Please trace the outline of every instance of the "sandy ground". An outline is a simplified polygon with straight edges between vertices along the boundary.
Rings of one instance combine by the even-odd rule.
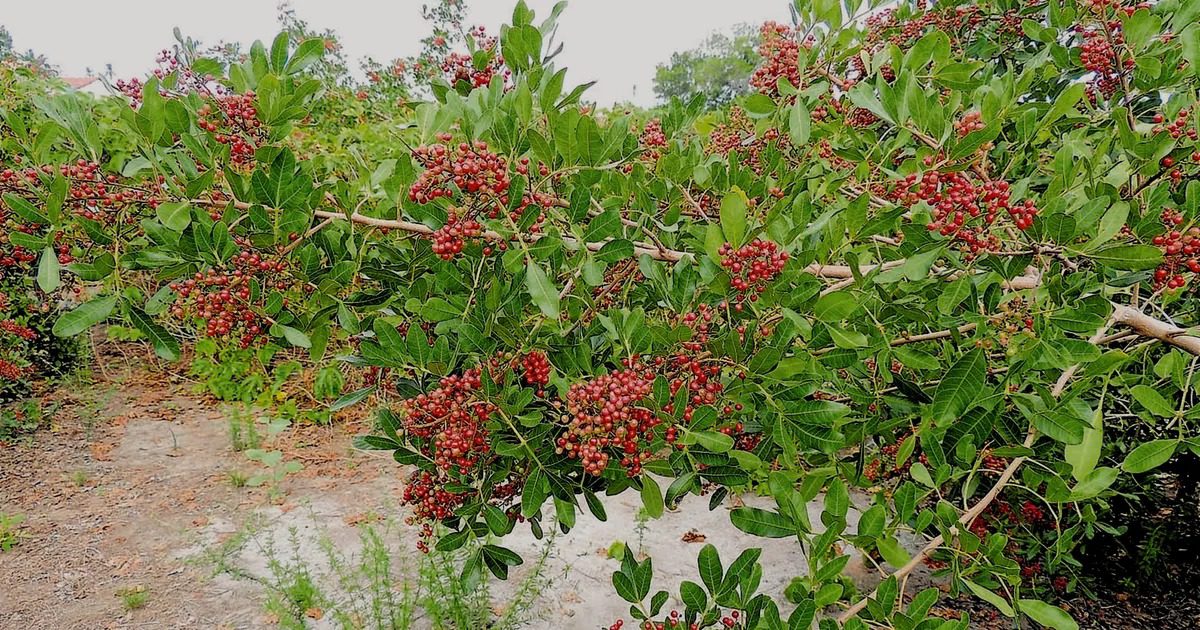
[[[264,489],[240,488],[230,482],[230,471],[256,472],[256,465],[231,448],[227,418],[220,405],[189,393],[188,384],[159,373],[136,370],[55,394],[65,399],[51,429],[26,444],[0,448],[0,513],[25,515],[24,536],[19,545],[0,557],[0,629],[203,628],[273,628],[278,620],[264,612],[265,589],[248,575],[268,579],[270,555],[302,558],[322,581],[333,582],[320,541],[331,541],[342,555],[356,555],[363,523],[391,524],[386,541],[399,565],[416,566],[415,535],[395,505],[404,471],[385,454],[354,451],[351,438],[367,429],[362,424],[293,428],[278,436],[275,446],[307,467],[280,483],[281,495],[272,499]],[[606,552],[617,540],[654,558],[656,588],[673,589],[681,579],[697,580],[695,557],[704,541],[715,544],[727,565],[744,547],[763,547],[763,592],[778,594],[806,566],[797,546],[788,541],[753,538],[731,527],[727,514],[733,501],[708,512],[706,498],[689,497],[680,509],[639,528],[640,498],[628,494],[605,499],[608,520],[601,523],[582,511],[575,530],[556,538],[542,572],[552,582],[534,605],[538,618],[522,627],[543,630],[604,628],[629,609],[612,590],[609,576],[618,564]],[[522,526],[502,543],[531,560],[544,547]],[[499,612],[532,562],[515,569],[509,582],[492,586],[493,608]],[[118,591],[145,588],[145,606],[126,611]],[[870,572],[856,557],[850,569],[859,581],[871,582]],[[308,621],[312,628],[337,628],[331,617]],[[244,575],[218,571],[218,557]],[[819,502],[809,507],[818,523]]]

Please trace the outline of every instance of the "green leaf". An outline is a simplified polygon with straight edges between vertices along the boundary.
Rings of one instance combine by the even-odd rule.
[[[52,331],[55,336],[62,337],[69,337],[82,333],[94,325],[106,320],[113,310],[117,302],[117,296],[109,296],[94,299],[77,307],[71,311],[64,314],[54,324]]]
[[[649,475],[643,475],[641,495],[643,506],[648,516],[656,519],[662,517],[664,510],[664,504],[662,492],[656,481]]]
[[[878,537],[883,532],[887,517],[884,509],[882,505],[876,505],[863,512],[859,520],[857,534],[861,536],[872,538]]]
[[[323,57],[325,50],[325,41],[320,38],[312,38],[300,43],[295,52],[284,68],[284,73],[289,75],[298,73],[306,69],[318,61]]]
[[[294,346],[302,348],[311,348],[312,343],[309,337],[301,331],[295,328],[284,325],[280,326],[285,339]]]
[[[1133,387],[1130,391],[1136,401],[1153,414],[1160,417],[1173,417],[1175,414],[1175,410],[1170,403],[1158,391],[1151,387],[1146,385],[1138,385]]]
[[[690,434],[696,443],[708,450],[715,453],[723,453],[727,452],[733,448],[734,442],[732,437],[723,433],[712,431],[698,431]]]
[[[608,238],[619,234],[621,225],[621,216],[616,210],[610,208],[593,218],[589,224],[584,234],[584,240],[588,242],[598,242]]]
[[[813,313],[820,322],[831,323],[840,322],[849,318],[860,309],[860,305],[854,294],[848,291],[838,291],[821,296],[814,305]]]
[[[7,193],[3,195],[3,199],[8,208],[26,221],[44,226],[48,225],[52,222],[34,206],[29,202],[23,198],[11,193]]]
[[[38,286],[46,293],[50,293],[61,287],[61,281],[60,274],[61,268],[57,253],[53,247],[47,246],[43,251],[38,265],[37,282]]]
[[[130,306],[129,311],[130,320],[150,341],[157,356],[169,361],[177,361],[180,356],[180,345],[177,339],[148,315],[140,308]]]
[[[1127,222],[1130,208],[1126,202],[1117,202],[1110,207],[1101,218],[1094,236],[1083,248],[1089,252],[1115,237]]]
[[[370,386],[346,394],[337,399],[330,407],[330,412],[335,412],[352,406],[366,399],[376,390],[376,386]]]
[[[717,549],[711,543],[705,545],[701,550],[698,556],[698,570],[703,583],[710,593],[716,593],[723,577],[723,570]]]
[[[1178,442],[1170,439],[1160,439],[1141,444],[1127,454],[1121,466],[1124,471],[1133,474],[1138,474],[1150,471],[1164,464],[1173,456]]]
[[[854,330],[837,326],[829,326],[828,331],[836,347],[844,349],[852,349],[866,346],[869,342],[868,338],[863,334]]]
[[[1112,485],[1120,473],[1117,469],[1110,467],[1101,467],[1096,469],[1083,480],[1076,484],[1070,494],[1070,501],[1078,501],[1095,497]]]
[[[797,533],[795,525],[790,518],[778,513],[757,508],[742,506],[731,511],[730,518],[733,525],[740,530],[752,535],[769,538],[783,538],[795,535]]]
[[[1060,608],[1039,600],[1021,599],[1019,603],[1020,612],[1026,615],[1031,619],[1044,626],[1056,630],[1078,630],[1079,626],[1068,613]]]
[[[1080,443],[1075,445],[1067,444],[1064,449],[1064,460],[1072,466],[1072,476],[1078,481],[1087,477],[1095,468],[1099,460],[1103,443],[1103,413],[1101,409],[1097,409],[1093,414],[1090,427],[1085,428]]]
[[[897,359],[907,366],[914,369],[935,370],[940,368],[941,364],[936,357],[931,354],[916,349],[910,346],[902,346],[894,349],[893,352]]]
[[[1075,105],[1084,95],[1086,86],[1082,83],[1072,83],[1058,95],[1054,103],[1042,119],[1039,125],[1039,129],[1047,126],[1053,123],[1073,109]]]
[[[159,222],[174,232],[181,233],[187,228],[191,221],[191,209],[189,204],[185,202],[170,202],[160,204],[155,211]]]
[[[1149,245],[1117,245],[1119,246],[1108,247],[1090,254],[1091,258],[1102,265],[1119,270],[1128,270],[1132,271],[1152,269],[1158,266],[1162,262],[1163,254],[1159,248]]]
[[[1033,417],[1034,426],[1048,437],[1067,444],[1080,444],[1083,439],[1085,430],[1089,425],[1068,409],[1062,408],[1037,413]]]
[[[531,297],[546,318],[558,320],[560,305],[558,289],[542,268],[531,259],[526,265],[526,287]]]
[[[614,589],[621,598],[630,603],[639,603],[640,601],[636,594],[636,587],[631,577],[625,573],[619,571],[613,573],[611,578]]]
[[[747,97],[743,103],[743,107],[748,114],[755,118],[760,118],[768,116],[775,112],[776,108],[775,102],[768,96],[764,94],[756,93]]]
[[[968,409],[983,388],[986,377],[986,356],[981,349],[973,349],[962,357],[952,366],[936,389],[931,406],[934,420],[940,424],[956,419]]]
[[[876,546],[881,555],[887,563],[898,569],[906,565],[911,559],[908,553],[899,542],[898,540],[892,537],[887,537],[877,541]]]
[[[735,186],[722,200],[720,208],[720,225],[726,241],[736,248],[742,245],[747,227],[747,198],[740,188]]]
[[[939,310],[942,314],[949,315],[965,299],[970,295],[972,287],[972,283],[969,277],[964,277],[947,284],[939,296],[937,301]]]
[[[974,594],[981,599],[989,603],[1007,617],[1014,617],[1014,611],[1010,603],[1001,596],[982,586],[964,578],[963,581]]]
[[[792,108],[789,117],[789,132],[792,143],[799,146],[806,145],[809,141],[811,130],[811,116],[805,104],[802,99],[798,99]]]
[[[707,597],[703,588],[694,582],[685,580],[680,585],[680,598],[689,610],[698,611],[703,611],[707,605]]]

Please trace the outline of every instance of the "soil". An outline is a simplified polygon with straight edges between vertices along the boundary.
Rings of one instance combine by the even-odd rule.
[[[194,384],[146,361],[133,359],[101,345],[93,375],[88,382],[61,387],[48,396],[58,405],[48,427],[22,443],[0,446],[0,515],[23,514],[21,542],[0,556],[0,629],[254,629],[279,627],[264,607],[267,594],[255,577],[267,577],[272,544],[318,566],[325,560],[320,541],[328,541],[347,554],[357,553],[362,524],[388,522],[387,547],[402,564],[416,562],[415,533],[396,506],[405,472],[387,454],[354,450],[351,439],[370,430],[366,420],[343,419],[330,426],[296,425],[271,438],[264,448],[277,449],[306,467],[281,481],[276,491],[235,485],[231,473],[255,474],[263,468],[232,448],[228,408],[193,392]],[[716,544],[726,564],[745,547],[763,547],[763,592],[778,596],[807,563],[791,541],[752,538],[731,527],[726,511],[739,502],[762,503],[754,497],[727,499],[724,506],[708,512],[706,498],[694,498],[645,527],[639,527],[640,498],[628,493],[604,499],[608,518],[604,523],[582,513],[574,530],[554,541],[544,570],[554,586],[544,591],[534,605],[538,617],[525,626],[534,630],[594,630],[625,616],[628,608],[612,591],[609,574],[618,566],[607,552],[618,541],[655,559],[656,587],[671,588],[684,579],[696,580],[695,557],[702,543]],[[1105,593],[1100,599],[1070,602],[1083,628],[1200,628],[1194,592],[1177,596]],[[1002,620],[987,622],[978,601],[949,602],[939,609],[949,618],[967,609],[981,628],[1004,628]],[[544,545],[520,527],[502,543],[528,559],[536,557]],[[499,611],[530,565],[529,561],[491,591]],[[855,556],[848,571],[863,587],[870,587],[879,575]],[[145,605],[129,610],[120,593],[144,591]],[[229,547],[252,527],[258,544]],[[909,581],[910,594],[929,584],[920,571]],[[316,629],[337,627],[317,612],[309,625]],[[810,505],[816,522],[822,505]]]
[[[228,408],[193,392],[195,384],[102,345],[91,381],[61,388],[47,396],[46,404],[57,409],[48,428],[19,443],[0,447],[0,514],[24,515],[20,544],[0,556],[5,585],[0,591],[0,630],[33,628],[68,629],[183,628],[257,629],[277,627],[275,618],[265,612],[266,591],[251,576],[268,577],[269,546],[285,549],[318,567],[325,561],[320,541],[331,541],[346,554],[357,553],[360,524],[386,520],[391,526],[388,548],[406,564],[414,564],[416,535],[396,506],[405,472],[387,454],[354,450],[352,438],[370,430],[366,421],[340,420],[331,426],[296,425],[264,444],[306,467],[282,480],[274,497],[264,488],[236,487],[230,473],[254,474],[263,468],[232,448]],[[544,570],[553,582],[534,606],[538,618],[523,626],[536,630],[595,629],[627,615],[628,606],[614,594],[609,577],[618,564],[607,552],[618,541],[655,559],[656,587],[671,588],[684,579],[697,580],[695,557],[704,542],[716,544],[726,564],[747,546],[764,547],[763,591],[779,595],[806,563],[794,543],[750,537],[731,527],[726,511],[739,502],[759,503],[757,498],[729,499],[717,511],[706,511],[707,497],[695,498],[646,527],[639,527],[640,498],[630,493],[603,499],[608,517],[604,523],[582,513],[570,534],[556,537]],[[523,527],[502,542],[528,559],[545,547]],[[491,592],[498,611],[531,565],[527,562]],[[253,525],[257,545],[241,545],[230,554],[223,548]],[[144,590],[146,605],[127,611],[120,593]],[[243,578],[219,570],[214,558],[227,555]],[[857,558],[851,568],[865,584],[875,579]],[[313,628],[335,627],[313,619]],[[820,503],[811,506],[817,521]]]

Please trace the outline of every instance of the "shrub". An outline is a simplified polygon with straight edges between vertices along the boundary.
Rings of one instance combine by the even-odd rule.
[[[0,187],[17,246],[39,254],[16,264],[52,293],[65,275],[96,287],[97,295],[56,320],[54,333],[70,337],[111,318],[136,326],[164,359],[180,356],[179,337],[208,336],[247,348],[289,344],[318,361],[339,354],[370,371],[369,385],[333,404],[379,403],[379,432],[360,441],[414,467],[403,497],[427,533],[417,544],[445,553],[472,544],[461,578],[505,577],[523,559],[494,540],[518,527],[571,529],[585,510],[603,519],[599,493],[638,492],[652,518],[687,495],[757,490],[773,498],[775,508],[735,507],[731,522],[750,535],[795,539],[809,565],[787,591],[794,628],[822,613],[821,627],[934,627],[935,589],[906,598],[907,575],[924,563],[945,576],[953,593],[972,593],[1008,615],[1063,629],[1075,622],[1044,598],[1073,587],[1074,549],[1101,529],[1113,496],[1181,453],[1198,449],[1190,405],[1200,338],[1195,335],[1200,150],[1194,114],[1200,30],[1191,4],[1098,2],[996,3],[884,7],[797,1],[793,24],[764,24],[754,92],[719,112],[675,103],[653,117],[597,114],[545,49],[558,11],[541,24],[520,2],[498,37],[445,64],[387,157],[337,161],[320,139],[338,137],[309,107],[326,86],[313,72],[327,41],[281,36],[232,63],[176,49],[168,72],[125,87],[130,107],[119,121],[104,121],[69,94],[41,100],[40,113],[5,117],[11,160]],[[685,610],[664,616],[666,590],[651,591],[652,560],[627,557],[612,582],[642,627],[785,627],[782,604],[759,592],[758,555],[749,549],[727,566],[707,550],[698,560],[698,579],[678,586]],[[846,587],[851,547],[887,569],[887,577],[868,595]],[[110,152],[96,126],[117,129],[141,148],[137,159]],[[54,123],[68,130],[49,151],[34,151],[33,130]],[[1117,420],[1157,428],[1112,441]],[[61,237],[79,259],[62,267],[53,246]],[[915,555],[899,544],[902,535],[925,541]],[[810,522],[806,505],[820,498],[821,524]],[[452,531],[433,543],[435,525]]]

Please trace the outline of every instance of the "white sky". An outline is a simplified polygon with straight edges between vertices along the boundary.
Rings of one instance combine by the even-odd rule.
[[[268,42],[276,32],[276,0],[1,0],[0,21],[11,32],[16,50],[32,49],[46,56],[68,76],[82,76],[88,67],[100,72],[110,62],[118,78],[140,75],[152,67],[156,53],[173,42],[172,28],[179,25],[185,33],[208,44],[221,40],[247,42],[258,38]],[[672,52],[696,46],[709,32],[741,22],[759,23],[767,19],[788,20],[788,0],[572,0],[561,17],[558,40],[566,45],[556,63],[569,67],[568,81],[571,85],[597,79],[598,84],[587,93],[602,106],[623,99],[646,105],[654,101],[651,83],[655,64],[668,60]],[[369,55],[385,61],[417,52],[419,37],[428,32],[419,12],[423,0],[293,0],[299,16],[316,29],[331,28],[338,32],[355,69],[359,58]],[[493,31],[510,19],[515,0],[466,0],[469,10],[468,27],[481,23]],[[526,0],[540,18],[548,14],[554,0]]]

